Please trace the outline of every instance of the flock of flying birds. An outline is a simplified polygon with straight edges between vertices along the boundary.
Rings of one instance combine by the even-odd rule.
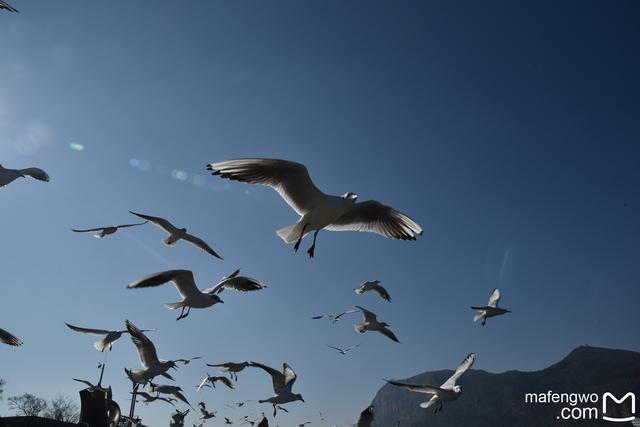
[[[313,232],[313,241],[307,252],[310,258],[314,256],[319,230],[372,232],[390,238],[414,241],[422,232],[422,228],[413,220],[398,210],[374,200],[358,202],[356,193],[349,192],[341,196],[326,195],[314,185],[304,165],[286,160],[254,158],[247,158],[212,163],[206,166],[215,176],[240,182],[265,185],[273,188],[300,217],[297,222],[275,232],[284,242],[293,244],[296,252],[304,238]],[[90,328],[66,324],[72,331],[103,337],[93,345],[99,351],[111,350],[115,342],[125,334],[129,335],[138,352],[141,368],[124,368],[134,387],[135,396],[147,404],[161,401],[172,405],[179,400],[193,409],[179,386],[155,383],[158,377],[174,380],[169,371],[177,368],[178,363],[185,365],[199,358],[168,360],[159,358],[155,346],[145,333],[153,330],[139,328],[127,319],[123,330],[115,330]],[[173,283],[182,300],[165,305],[170,310],[182,310],[176,320],[186,319],[192,309],[206,309],[224,301],[219,297],[225,289],[243,292],[264,290],[267,286],[256,279],[240,275],[240,269],[222,278],[215,286],[199,290],[192,271],[176,269],[151,274],[129,284],[126,288],[135,289],[153,287]],[[261,369],[272,378],[273,396],[256,401],[272,405],[274,418],[278,411],[289,412],[283,405],[298,401],[304,402],[302,395],[293,391],[297,375],[291,366],[284,362],[281,370],[253,361],[206,364],[227,375],[206,375],[197,387],[198,392],[206,387],[215,388],[217,382],[233,390],[239,373],[247,368]],[[137,227],[151,222],[168,234],[162,241],[166,246],[173,246],[182,240],[195,246],[218,259],[223,258],[203,240],[163,218],[129,211],[144,222],[72,230],[79,233],[94,233],[95,238],[103,238],[115,233],[122,228]],[[414,392],[428,394],[428,399],[419,406],[426,408],[433,406],[435,412],[442,410],[443,403],[457,399],[462,391],[457,381],[475,362],[475,354],[471,353],[461,363],[450,378],[440,386],[412,384],[388,380],[389,384]],[[399,344],[398,339],[387,323],[379,321],[376,314],[360,306],[339,313],[314,316],[313,319],[328,319],[334,324],[347,315],[361,311],[364,320],[354,326],[358,333],[377,332]],[[43,181],[50,181],[47,173],[39,168],[17,169],[6,169],[0,165],[0,188],[22,177],[30,177]],[[471,307],[476,313],[474,319],[484,324],[488,318],[510,312],[498,307],[500,292],[495,288],[486,306]],[[378,280],[365,282],[354,290],[357,295],[372,291],[390,303],[391,296]],[[369,406],[360,415],[355,427],[371,426],[374,415],[374,406]],[[0,328],[0,342],[19,347],[22,340]],[[201,424],[216,416],[216,411],[209,411],[204,402],[199,402]],[[261,426],[269,425],[264,413],[261,420],[252,420],[246,415],[240,422]],[[329,347],[343,355],[357,348],[360,344],[347,348]],[[183,420],[189,410],[182,412],[177,410],[173,417],[175,421]],[[86,380],[73,379],[92,387],[97,387]],[[250,401],[235,403],[234,408],[240,408]],[[225,418],[225,424],[234,424],[229,418]],[[146,391],[138,391],[138,387],[145,387]],[[7,5],[0,0],[0,7]],[[321,414],[321,421],[327,418]]]

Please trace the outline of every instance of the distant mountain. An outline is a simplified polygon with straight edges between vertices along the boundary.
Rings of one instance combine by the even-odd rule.
[[[394,427],[398,421],[401,427],[495,427],[503,426],[514,427],[548,426],[632,426],[631,422],[619,423],[608,422],[601,419],[603,393],[610,392],[619,399],[629,392],[636,393],[636,415],[640,420],[640,353],[629,351],[582,346],[577,348],[561,361],[543,370],[531,372],[510,371],[498,374],[472,369],[465,373],[459,382],[463,393],[458,400],[445,403],[443,411],[435,414],[432,409],[423,409],[418,406],[428,396],[407,391],[387,384],[380,389],[374,399],[374,427]],[[568,403],[525,403],[526,393],[547,394],[549,390],[556,393],[596,393],[597,403],[577,403],[576,408],[597,407],[597,420],[558,420],[563,407],[575,408]],[[420,384],[441,385],[454,371],[440,371],[426,372],[402,381]],[[609,401],[606,415],[613,417],[627,417],[631,415],[631,398],[619,404]],[[575,409],[573,415],[582,416],[582,409]]]

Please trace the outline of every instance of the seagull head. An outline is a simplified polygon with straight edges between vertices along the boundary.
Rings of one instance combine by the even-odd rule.
[[[214,302],[214,304],[217,303],[224,303],[224,301],[216,294],[210,294],[211,298]]]
[[[295,394],[294,397],[294,401],[301,400],[299,401],[305,402],[301,394]]]
[[[358,197],[356,193],[352,192],[348,192],[341,196],[345,199],[354,203],[356,202]]]
[[[459,385],[455,385],[453,388],[453,391],[456,393],[461,393],[462,391],[461,387]]]

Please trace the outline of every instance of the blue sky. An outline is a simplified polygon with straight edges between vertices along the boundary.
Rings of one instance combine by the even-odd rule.
[[[47,397],[78,392],[72,377],[95,379],[102,356],[92,348],[92,338],[70,332],[63,322],[102,328],[122,328],[125,318],[150,329],[161,358],[203,356],[206,362],[254,360],[276,367],[286,360],[299,374],[295,388],[308,402],[288,405],[291,413],[278,421],[285,425],[316,419],[319,410],[338,426],[353,421],[388,377],[403,378],[428,370],[452,368],[471,350],[478,354],[475,368],[493,371],[542,369],[581,344],[640,350],[636,327],[640,320],[638,190],[640,182],[638,112],[640,61],[637,54],[639,5],[636,1],[602,2],[401,2],[185,2],[36,2],[13,0],[19,14],[0,13],[0,162],[8,167],[40,166],[50,173],[51,183],[22,180],[0,190],[3,253],[0,326],[23,338],[23,348],[0,348],[0,376],[8,381],[0,412],[7,415],[6,397],[28,392]],[[357,192],[362,200],[374,198],[406,212],[424,227],[424,236],[415,242],[391,241],[375,235],[321,232],[314,260],[282,243],[274,232],[297,218],[271,189],[224,181],[206,174],[205,163],[247,156],[284,158],[305,163],[318,187],[329,193]],[[222,306],[195,312],[182,322],[161,304],[177,300],[173,287],[133,291],[124,286],[143,275],[175,267],[192,269],[201,288],[237,268],[269,285],[266,291],[247,295],[228,293]],[[193,403],[202,400],[231,418],[270,409],[253,403],[248,412],[226,410],[224,403],[270,396],[270,380],[261,371],[242,372],[236,391],[219,388],[196,394],[192,388],[208,370],[194,361],[175,375]],[[161,230],[148,226],[124,231],[101,241],[68,229],[133,221],[128,209],[165,217],[205,238],[225,259],[222,263],[190,246],[163,247]],[[357,336],[349,318],[334,327],[309,317],[361,304],[391,324],[403,344],[395,344],[378,335]],[[129,388],[122,368],[139,366],[134,347],[125,336],[112,350],[105,379],[124,408]],[[502,304],[514,313],[479,327],[467,306],[484,303],[494,287],[502,288]],[[362,282],[378,278],[392,293],[391,305],[371,295],[357,296],[351,290]],[[161,406],[140,407],[139,412],[151,426],[167,424],[169,410]],[[346,346],[362,342],[362,346],[344,358],[323,345]],[[143,160],[146,171],[132,166],[131,159]],[[187,180],[174,179],[172,171],[185,171]],[[84,151],[69,150],[69,143],[83,144]]]

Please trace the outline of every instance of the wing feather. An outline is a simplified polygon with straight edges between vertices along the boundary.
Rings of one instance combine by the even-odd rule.
[[[289,206],[301,216],[308,212],[326,197],[314,184],[309,175],[307,168],[302,164],[290,161],[276,159],[254,158],[230,160],[209,164],[206,169],[214,171],[213,174],[232,180],[254,184],[266,185],[276,190]]]
[[[454,373],[454,374],[440,387],[444,389],[449,389],[453,388],[456,384],[457,380],[473,365],[476,356],[475,353],[470,353],[463,361],[458,367]]]
[[[159,363],[155,346],[149,338],[129,320],[126,320],[125,323],[132,340],[138,351],[140,360],[143,367],[147,369],[155,364]]]
[[[333,231],[349,231],[372,232],[390,238],[405,240],[416,240],[416,236],[421,235],[423,230],[416,222],[406,215],[390,207],[373,200],[354,204],[352,208],[332,223],[325,229]]]
[[[13,346],[20,346],[23,344],[21,340],[17,337],[7,331],[3,329],[0,329],[0,342],[6,344]]]

